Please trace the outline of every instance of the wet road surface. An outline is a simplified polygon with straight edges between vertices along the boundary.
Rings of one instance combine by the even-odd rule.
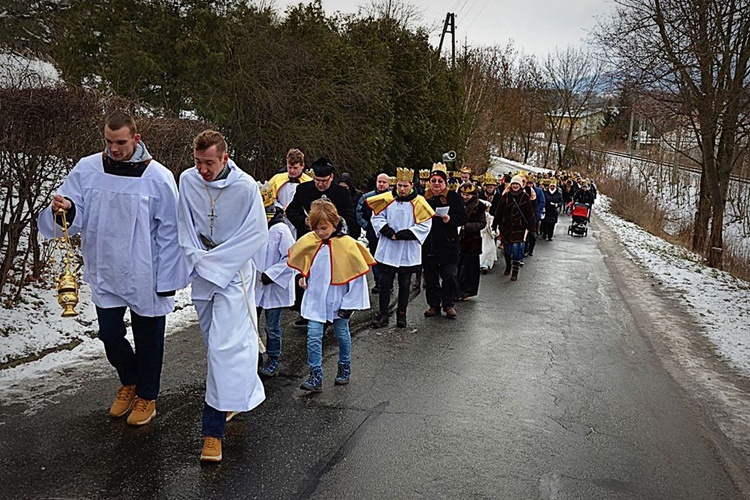
[[[528,258],[517,283],[510,282],[497,267],[482,279],[479,298],[457,304],[459,319],[424,318],[424,295],[415,296],[408,309],[408,327],[370,330],[362,313],[357,317],[352,352],[352,383],[347,386],[333,386],[337,349],[327,333],[324,393],[307,395],[297,388],[306,372],[303,331],[285,328],[283,375],[266,383],[267,399],[260,407],[229,422],[221,465],[201,465],[198,460],[205,361],[198,327],[168,337],[161,394],[154,423],[144,428],[129,428],[123,420],[109,420],[106,411],[118,385],[113,372],[81,368],[68,375],[83,387],[56,397],[32,415],[24,405],[2,400],[0,410],[0,498],[69,499],[414,498],[566,499],[742,499],[747,472],[728,462],[715,429],[664,368],[608,269],[595,221],[587,238],[567,237],[563,218],[553,242],[540,241],[534,256]],[[296,316],[284,312],[287,325]]]

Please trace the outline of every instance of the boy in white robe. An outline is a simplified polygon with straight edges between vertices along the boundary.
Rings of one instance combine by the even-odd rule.
[[[174,309],[174,292],[187,286],[187,269],[179,248],[177,236],[177,187],[172,173],[152,158],[141,141],[133,118],[126,113],[116,112],[108,116],[104,128],[106,151],[80,159],[54,197],[52,204],[39,215],[38,228],[45,237],[53,238],[56,224],[62,223],[62,217],[53,215],[65,209],[70,234],[81,233],[83,258],[85,262],[83,279],[90,284],[99,324],[99,338],[103,342],[107,358],[117,371],[122,385],[109,411],[112,418],[128,415],[127,423],[131,425],[145,425],[155,417],[163,358],[166,315]],[[124,321],[126,309],[130,310],[135,349],[128,343]]]
[[[375,255],[375,259],[380,267],[379,281],[379,310],[370,323],[374,329],[388,324],[390,299],[394,277],[398,274],[397,327],[406,328],[406,313],[409,297],[411,274],[418,271],[421,265],[421,246],[431,230],[434,212],[423,197],[417,194],[413,186],[413,169],[397,168],[397,183],[394,191],[368,198],[366,202],[373,212],[371,223],[374,231],[378,236],[379,240]]]
[[[202,423],[204,441],[201,457],[202,462],[217,462],[222,460],[221,441],[224,436],[227,419],[237,412],[250,411],[265,399],[264,389],[257,372],[259,346],[254,288],[255,268],[252,258],[261,250],[269,237],[259,188],[254,179],[239,169],[228,157],[226,141],[220,133],[207,129],[193,140],[195,167],[187,170],[180,176],[179,242],[191,270],[192,295],[207,349],[207,373],[205,402]]]
[[[258,308],[263,310],[265,315],[266,349],[266,361],[259,369],[259,375],[273,377],[279,373],[280,361],[282,350],[282,340],[281,319],[283,308],[291,307],[295,301],[294,270],[287,265],[288,251],[295,241],[288,226],[284,224],[283,210],[274,204],[273,193],[271,187],[266,185],[261,188],[268,221],[269,233],[268,241],[259,254],[256,263],[259,278],[256,283],[256,294]]]
[[[312,202],[307,224],[313,230],[301,237],[289,250],[288,265],[301,273],[300,286],[306,290],[301,303],[301,316],[307,320],[307,344],[310,375],[300,388],[310,392],[321,392],[323,376],[322,361],[322,340],[325,323],[331,321],[338,342],[339,352],[338,369],[334,384],[339,385],[348,384],[351,372],[350,355],[351,343],[349,320],[354,310],[366,309],[370,307],[366,276],[375,261],[364,245],[345,234],[341,217],[333,203],[326,199],[319,199]]]

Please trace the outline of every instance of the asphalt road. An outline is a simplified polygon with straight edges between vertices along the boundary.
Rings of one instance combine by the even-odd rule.
[[[669,373],[639,308],[637,286],[627,282],[628,264],[617,258],[612,238],[605,238],[594,220],[587,238],[566,236],[563,219],[554,242],[540,241],[534,256],[527,259],[518,282],[512,283],[497,268],[482,278],[479,298],[458,305],[459,319],[424,318],[424,295],[415,296],[409,307],[407,329],[387,328],[370,331],[362,314],[355,320],[351,385],[334,387],[336,348],[327,334],[324,393],[306,396],[298,387],[306,372],[303,331],[286,328],[283,374],[266,384],[267,400],[255,411],[242,415],[229,424],[222,464],[206,466],[198,462],[205,358],[197,326],[168,337],[162,391],[154,424],[132,429],[121,420],[109,420],[106,411],[118,384],[111,371],[83,366],[69,374],[76,388],[56,395],[34,412],[11,401],[0,401],[0,498],[61,499],[287,499],[481,498],[499,499],[745,499],[748,470],[695,398]],[[286,323],[295,317],[285,313]]]

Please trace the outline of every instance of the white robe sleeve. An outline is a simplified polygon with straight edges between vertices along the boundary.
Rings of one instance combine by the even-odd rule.
[[[73,222],[68,221],[70,225],[68,231],[70,235],[76,234],[81,231],[82,222],[86,208],[83,199],[83,189],[81,183],[81,163],[79,162],[71,171],[63,184],[55,193],[61,195],[69,199],[74,203],[76,210],[76,216]],[[55,227],[54,217],[51,208],[50,204],[38,215],[38,229],[43,236],[50,239],[54,237],[56,231],[60,236],[60,229]]]
[[[265,274],[277,285],[286,290],[292,282],[295,270],[287,265],[288,255],[288,250],[295,243],[290,231],[274,231],[278,238],[278,242],[274,242],[278,252],[275,261],[276,263],[265,270]]]
[[[159,186],[160,194],[156,208],[155,218],[157,222],[155,238],[156,248],[156,260],[155,264],[156,276],[156,292],[167,292],[179,290],[187,286],[188,282],[188,276],[187,267],[180,248],[178,233],[178,192],[176,184],[171,176]]]
[[[373,229],[378,239],[381,237],[380,230],[387,224],[387,220],[385,215],[387,209],[382,211],[378,215],[373,214],[370,220]]]
[[[409,228],[408,229],[414,233],[416,237],[420,244],[423,244],[430,232],[432,224],[432,218],[422,222],[423,223],[416,224]]]
[[[348,285],[348,291],[343,295],[340,308],[346,310],[364,310],[370,308],[369,292],[366,275],[363,275],[350,282]]]

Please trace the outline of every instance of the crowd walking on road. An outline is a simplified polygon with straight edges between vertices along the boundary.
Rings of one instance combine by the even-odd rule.
[[[518,281],[526,257],[534,255],[538,237],[551,243],[561,214],[573,214],[568,234],[582,234],[571,229],[587,223],[598,192],[592,180],[562,172],[510,172],[498,176],[489,170],[473,177],[469,165],[453,171],[440,161],[420,170],[402,167],[378,173],[369,189],[360,190],[354,177],[323,156],[307,166],[304,153],[295,147],[288,150],[282,170],[260,183],[230,160],[228,140],[217,130],[204,130],[192,140],[194,166],[181,173],[178,186],[171,171],[152,157],[137,131],[135,120],[124,111],[109,114],[103,126],[104,150],[81,159],[54,194],[50,205],[38,217],[39,232],[52,239],[61,225],[83,236],[84,280],[90,283],[105,352],[121,383],[109,410],[111,418],[125,418],[130,426],[148,425],[155,417],[164,354],[165,316],[174,309],[174,293],[189,284],[206,350],[207,371],[201,427],[203,443],[199,459],[206,464],[220,462],[227,423],[239,413],[250,411],[266,399],[262,380],[277,376],[283,363],[282,313],[286,308],[300,312],[294,325],[306,329],[309,373],[299,387],[310,395],[324,391],[323,334],[331,326],[339,348],[334,386],[345,386],[357,376],[352,364],[350,320],[355,312],[375,309],[368,318],[369,328],[386,328],[391,322],[391,298],[396,295],[395,326],[406,329],[411,292],[424,290],[425,316],[430,321],[459,320],[457,304],[479,296],[482,278],[491,273],[499,254],[505,263],[503,278]],[[125,314],[129,309],[134,345],[126,338]]]

